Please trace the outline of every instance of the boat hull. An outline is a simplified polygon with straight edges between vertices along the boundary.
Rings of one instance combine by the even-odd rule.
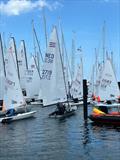
[[[72,106],[70,110],[66,111],[64,112],[66,113],[59,115],[61,114],[57,114],[54,112],[50,114],[49,113],[49,117],[54,118],[63,118],[68,117],[76,113],[77,107],[76,106]]]
[[[96,102],[91,102],[92,105],[97,107],[102,106],[104,106],[112,108],[116,108],[120,106],[120,103],[114,103],[110,104],[99,102],[100,103]]]
[[[98,124],[114,125],[120,126],[120,114],[116,115],[111,115],[107,114],[109,115],[90,115],[89,118],[90,119],[94,122]]]
[[[0,122],[5,123],[11,123],[9,122],[20,120],[29,118],[34,116],[36,112],[37,111],[30,111],[32,112],[27,112],[18,114],[10,117],[5,117],[0,119]]]
[[[43,102],[39,101],[33,101],[35,102],[30,102],[30,105],[43,105]]]

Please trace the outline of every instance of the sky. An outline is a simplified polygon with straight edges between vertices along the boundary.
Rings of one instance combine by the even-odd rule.
[[[45,38],[44,34],[43,11],[43,7],[45,12],[47,31],[47,36],[49,37],[53,25],[57,26],[59,31],[59,20],[61,20],[63,30],[66,44],[68,55],[70,56],[72,49],[72,39],[74,36],[76,49],[77,50],[81,45],[84,65],[84,77],[89,79],[92,66],[95,60],[95,47],[99,54],[99,58],[102,59],[102,29],[105,20],[105,48],[109,53],[113,52],[114,58],[114,64],[117,75],[118,80],[120,80],[120,20],[120,0],[0,0],[0,31],[2,35],[4,35],[5,42],[8,43],[9,36],[14,36],[16,40],[17,48],[19,47],[20,40],[24,39],[26,43],[27,53],[29,55],[34,52],[32,25],[31,21],[34,20],[34,23],[39,40],[43,54],[45,51]],[[78,62],[79,56],[78,51],[76,51],[76,61]]]

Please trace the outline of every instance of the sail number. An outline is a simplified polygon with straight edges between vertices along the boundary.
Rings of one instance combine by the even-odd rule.
[[[111,80],[103,79],[102,80],[101,87],[104,88],[105,88],[110,85],[112,81]]]
[[[48,53],[46,53],[45,56],[45,62],[48,63],[53,63],[54,58],[54,54]]]
[[[52,71],[50,70],[43,70],[42,73],[42,77],[40,78],[50,80],[52,73]]]

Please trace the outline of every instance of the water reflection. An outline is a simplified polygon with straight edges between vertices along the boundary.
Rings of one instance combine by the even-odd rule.
[[[84,120],[83,129],[83,144],[86,145],[88,143],[90,143],[90,139],[89,132],[88,120],[86,120],[85,122]]]
[[[97,126],[93,124],[90,120],[86,121],[83,120],[83,110],[80,108],[76,114],[76,115],[63,119],[52,119],[48,118],[48,114],[52,111],[52,108],[42,108],[36,107],[37,112],[36,116],[37,118],[24,121],[21,121],[7,125],[0,124],[0,160],[7,160],[9,157],[9,160],[20,160],[18,159],[31,160],[62,160],[101,160],[105,159],[106,160],[110,159],[113,160],[119,160],[120,154],[119,150],[120,148],[120,128],[117,128],[105,126]]]

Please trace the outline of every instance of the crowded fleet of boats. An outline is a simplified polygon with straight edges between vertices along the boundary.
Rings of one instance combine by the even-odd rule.
[[[29,105],[42,105],[43,107],[56,105],[56,109],[48,115],[49,117],[60,118],[67,117],[76,113],[79,105],[83,105],[83,64],[82,57],[80,57],[80,60],[76,74],[74,78],[70,78],[70,71],[68,59],[65,59],[62,48],[59,38],[57,28],[56,26],[53,26],[47,46],[46,51],[43,62],[38,55],[32,55],[29,61],[27,59],[26,48],[24,40],[21,41],[19,50],[17,51],[14,37],[10,37],[9,44],[6,52],[3,46],[2,36],[0,34],[0,100],[1,104],[0,117],[0,122],[7,123],[18,120],[32,117],[35,115],[36,111],[30,109]],[[88,101],[93,107],[93,111],[89,117],[93,121],[96,123],[105,124],[120,125],[120,112],[119,108],[120,104],[120,91],[117,80],[113,64],[111,58],[107,56],[104,63],[100,64],[94,64],[92,73],[91,78],[88,82]],[[113,112],[108,110],[113,108],[118,108]],[[97,73],[95,78],[94,70],[95,66]]]

